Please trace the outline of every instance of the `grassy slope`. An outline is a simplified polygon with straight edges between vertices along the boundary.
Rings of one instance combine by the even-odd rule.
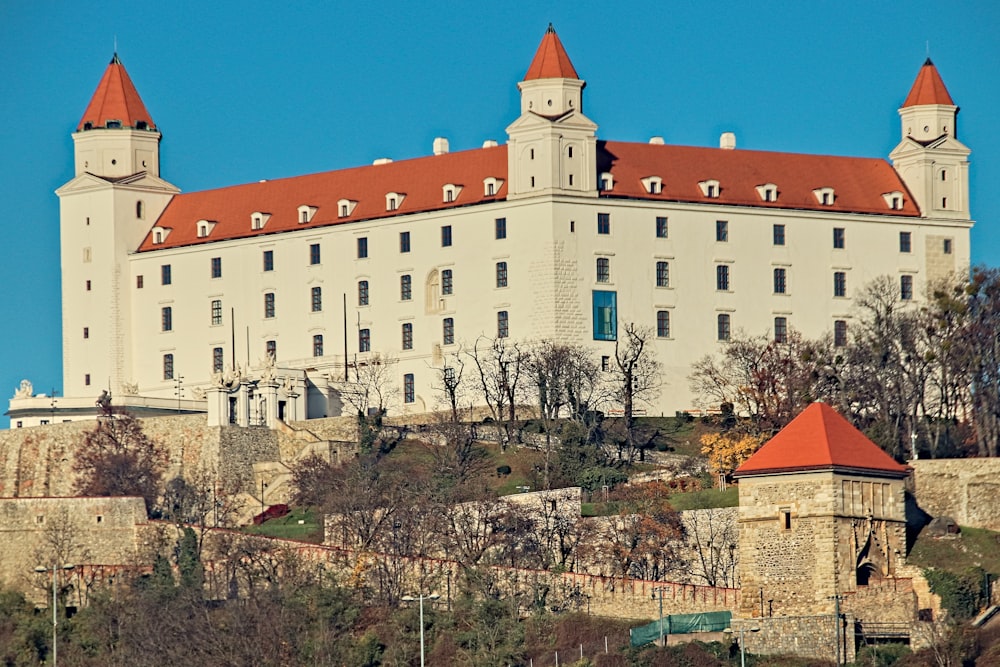
[[[994,576],[1000,576],[1000,532],[966,527],[962,527],[960,535],[956,537],[935,538],[928,535],[926,530],[921,533],[908,557],[908,563],[922,567],[930,567],[958,573],[974,566],[980,566]]]

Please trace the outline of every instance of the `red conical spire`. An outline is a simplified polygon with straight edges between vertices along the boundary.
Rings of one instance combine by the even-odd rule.
[[[106,128],[108,120],[120,122],[120,127],[156,130],[155,126],[127,72],[115,53],[104,74],[76,130]]]
[[[914,106],[931,105],[946,105],[955,106],[936,67],[928,57],[920,71],[904,103],[903,108]]]
[[[579,79],[577,74],[568,56],[551,23],[550,23],[531,64],[524,78],[525,81],[537,79],[554,78]]]

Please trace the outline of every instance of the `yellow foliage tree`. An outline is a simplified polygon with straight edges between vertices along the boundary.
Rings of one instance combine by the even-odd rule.
[[[701,436],[701,451],[708,456],[708,462],[713,474],[720,478],[720,487],[722,484],[721,480],[728,476],[759,449],[765,440],[761,435],[708,433]]]

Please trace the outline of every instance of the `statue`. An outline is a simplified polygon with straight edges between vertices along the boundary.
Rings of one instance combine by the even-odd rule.
[[[276,371],[274,355],[268,354],[261,362],[262,369],[260,375],[260,379],[262,382],[269,383],[274,381],[276,375]]]
[[[193,400],[204,400],[206,397],[206,392],[205,388],[201,387],[194,387],[190,389]]]
[[[19,388],[15,390],[14,397],[15,399],[30,398],[34,395],[32,383],[26,379],[22,379]]]
[[[110,410],[112,397],[111,393],[107,390],[102,390],[101,394],[96,402],[97,407],[101,408],[102,412],[107,412]]]
[[[123,395],[133,396],[138,395],[138,383],[132,382],[123,382],[121,386],[121,390]]]

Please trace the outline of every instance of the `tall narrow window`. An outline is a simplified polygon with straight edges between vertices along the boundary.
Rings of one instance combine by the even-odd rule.
[[[412,280],[411,275],[407,274],[400,276],[400,298],[404,301],[409,301],[412,297]]]
[[[136,278],[136,288],[141,290],[144,286],[144,279],[143,275],[137,275]]]
[[[410,232],[408,231],[400,232],[399,239],[400,253],[409,253],[411,248],[410,237]]]
[[[657,337],[664,338],[670,338],[670,312],[666,310],[657,311]]]
[[[272,291],[264,294],[264,318],[271,318],[275,317],[275,295]]]
[[[668,238],[668,218],[664,217],[656,217],[656,238]]]
[[[211,259],[211,278],[222,278],[222,264],[221,257],[215,257]]]
[[[161,308],[161,331],[167,332],[172,330],[172,309],[170,306]]]
[[[415,400],[415,389],[414,376],[411,372],[407,374],[404,374],[403,381],[403,385],[404,403],[413,403]]]
[[[370,352],[371,346],[371,333],[369,328],[359,329],[359,352]]]
[[[504,261],[496,263],[496,287],[501,288],[507,287],[508,283],[507,262]]]
[[[603,257],[596,259],[596,281],[600,283],[606,283],[610,282],[610,259]]]
[[[833,245],[834,249],[843,249],[845,246],[845,228],[833,228]]]
[[[161,285],[170,285],[172,281],[171,270],[171,265],[167,264],[161,266]]]
[[[324,356],[324,338],[322,334],[313,335],[313,340],[312,349],[314,357],[320,357]]]
[[[912,275],[902,275],[900,278],[900,296],[901,300],[913,300],[913,279]]]
[[[787,343],[787,336],[788,332],[787,325],[787,317],[774,317],[774,338],[775,342],[784,344]]]
[[[91,284],[92,286],[91,280],[86,280],[85,283],[85,291],[91,291]]]
[[[843,347],[847,345],[847,322],[844,320],[835,320],[834,325],[834,346],[839,347]]]
[[[366,280],[362,280],[358,282],[358,306],[369,306],[369,282]]]
[[[717,339],[720,341],[726,341],[730,340],[731,334],[731,319],[729,314],[722,313],[717,316]]]
[[[211,301],[211,323],[214,327],[222,324],[222,301],[218,299]]]
[[[846,279],[846,272],[834,272],[834,297],[846,297],[847,288],[846,287],[847,280]]]
[[[617,309],[616,304],[616,291],[602,291],[594,290],[592,294],[593,316],[593,340],[616,340]]]
[[[506,218],[497,218],[495,221],[495,238],[499,240],[500,239],[505,239],[507,236],[507,231]]]
[[[265,272],[274,271],[274,255],[273,250],[266,250],[262,252],[262,257],[263,265],[262,270]]]
[[[276,359],[276,340],[267,340],[265,343],[265,353],[269,359]]]
[[[402,324],[401,328],[402,338],[402,350],[409,350],[413,349],[413,324],[408,322]]]
[[[441,227],[441,243],[442,247],[448,247],[452,245],[452,229],[451,225],[446,225]]]
[[[441,291],[442,295],[451,295],[453,292],[453,273],[451,269],[444,269],[441,273]]]
[[[899,251],[902,253],[911,253],[911,232],[905,231],[899,233]]]
[[[952,254],[952,239],[943,239],[943,254]]]
[[[773,271],[773,286],[775,294],[785,294],[787,289],[786,278],[786,268],[775,268]]]
[[[508,311],[499,311],[497,314],[497,338],[506,338],[509,334],[509,318]]]
[[[716,223],[716,242],[728,242],[728,221],[717,220]]]
[[[317,286],[311,288],[311,312],[318,312],[322,311],[322,288]]]
[[[606,235],[610,234],[610,213],[598,213],[597,218],[597,233],[601,235]]]
[[[444,345],[449,345],[454,344],[454,319],[449,317],[450,318],[444,318],[442,326],[442,341]]]
[[[309,259],[310,265],[317,265],[321,263],[321,249],[319,243],[310,244],[309,253]]]
[[[367,237],[359,237],[357,240],[357,258],[368,258],[368,241]]]
[[[785,246],[785,224],[773,224],[772,232],[773,236],[773,246]]]
[[[174,380],[174,357],[173,353],[163,354],[163,380]]]
[[[729,291],[730,287],[730,273],[728,265],[721,264],[716,266],[716,282],[717,284],[716,289],[719,291]]]
[[[658,261],[656,264],[656,287],[669,287],[669,263],[666,261]]]
[[[213,372],[222,372],[224,365],[224,355],[222,347],[214,347],[212,353],[212,362]]]
[[[89,339],[89,327],[84,327],[83,330],[83,338],[85,339]]]
[[[140,200],[136,202],[136,219],[144,219],[144,203]]]

